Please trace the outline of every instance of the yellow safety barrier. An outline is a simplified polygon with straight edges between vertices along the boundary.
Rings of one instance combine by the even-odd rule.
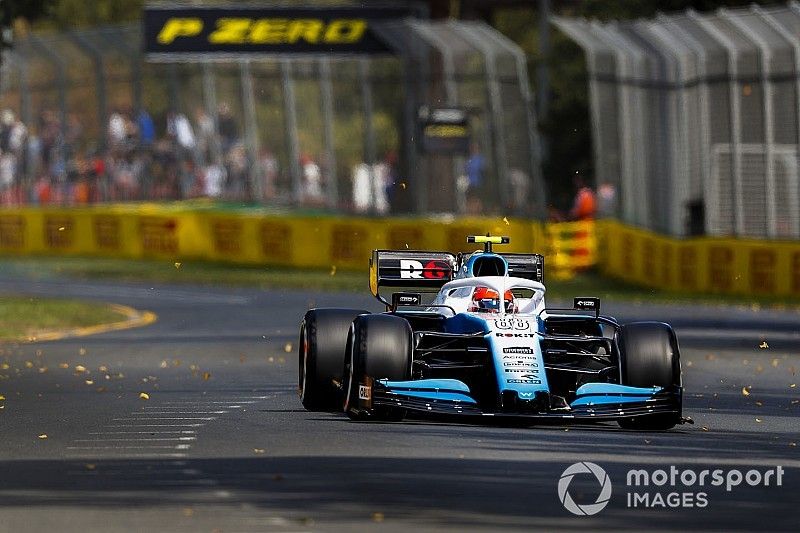
[[[547,236],[541,224],[526,220],[499,218],[391,218],[325,217],[285,215],[265,215],[218,211],[195,206],[140,204],[77,208],[17,208],[0,210],[0,254],[13,255],[37,254],[48,255],[74,255],[134,258],[160,258],[172,260],[200,259],[244,263],[326,268],[365,269],[372,249],[437,249],[468,252],[480,248],[466,242],[466,235],[487,234],[511,236],[511,244],[502,248],[510,252],[547,251]]]
[[[553,223],[545,225],[548,246],[546,255],[548,260],[547,265],[547,274],[558,279],[568,279],[573,277],[576,272],[585,270],[595,265],[597,257],[597,243],[595,221],[579,221],[577,222]]]
[[[796,295],[800,297],[800,242],[786,242],[704,237],[687,239],[674,239],[611,221],[599,223],[598,233],[602,243],[598,264],[603,273],[630,282],[661,289],[726,294]]]

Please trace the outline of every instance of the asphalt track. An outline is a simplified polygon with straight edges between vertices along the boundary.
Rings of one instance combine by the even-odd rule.
[[[0,531],[220,531],[505,530],[557,529],[772,530],[797,531],[800,521],[799,496],[800,389],[791,385],[800,381],[800,315],[743,308],[603,305],[621,320],[654,319],[671,321],[679,332],[683,353],[685,411],[696,423],[660,433],[625,432],[613,424],[575,427],[509,427],[420,420],[397,423],[354,423],[339,415],[304,412],[296,395],[296,329],[304,310],[311,306],[353,306],[379,310],[366,295],[99,283],[5,278],[0,284],[0,294],[65,295],[114,302],[158,313],[159,321],[148,327],[62,341],[2,347],[0,377],[0,477]],[[682,470],[783,468],[782,486],[759,487],[648,487],[638,493],[707,492],[707,507],[628,508],[626,478],[629,469],[668,469],[672,464]],[[575,516],[563,509],[556,487],[563,470],[578,461],[592,461],[607,471],[614,489],[608,506],[595,516]],[[575,476],[568,491],[577,503],[593,503],[601,489],[591,476]]]

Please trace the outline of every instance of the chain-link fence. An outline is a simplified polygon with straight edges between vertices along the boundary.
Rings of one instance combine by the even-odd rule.
[[[0,108],[5,109],[0,179],[3,203],[85,203],[109,201],[178,199],[203,196],[287,207],[303,206],[338,211],[377,214],[392,212],[543,215],[545,203],[533,104],[524,54],[515,44],[485,24],[407,20],[381,24],[382,37],[403,53],[387,56],[258,56],[207,61],[149,63],[141,54],[141,31],[137,25],[58,34],[32,35],[18,40],[13,51],[4,55],[0,77]],[[469,118],[471,151],[449,154],[424,152],[419,146],[419,111],[425,108],[463,108]]]
[[[798,126],[800,119],[800,4],[794,1],[783,7],[736,9],[703,14],[692,11],[659,17],[654,20],[603,23],[560,18],[554,23],[585,50],[590,74],[590,97],[597,182],[617,189],[619,218],[640,226],[675,235],[701,234],[780,238],[800,238],[800,177],[798,173]]]

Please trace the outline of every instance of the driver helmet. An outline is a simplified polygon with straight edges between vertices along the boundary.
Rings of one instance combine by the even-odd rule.
[[[484,286],[479,286],[474,289],[471,303],[468,309],[469,312],[499,313],[501,302],[497,291]],[[516,305],[513,294],[511,290],[507,290],[504,294],[506,309],[506,313],[511,313],[516,312]]]

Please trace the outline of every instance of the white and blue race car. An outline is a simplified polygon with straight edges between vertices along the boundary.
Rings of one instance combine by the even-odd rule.
[[[532,423],[614,421],[629,429],[668,429],[687,420],[682,417],[682,385],[678,342],[672,327],[662,322],[638,322],[621,325],[613,317],[601,316],[598,298],[575,298],[573,309],[553,309],[545,307],[544,262],[543,255],[495,253],[491,245],[509,243],[508,237],[468,236],[468,242],[484,244],[484,250],[465,255],[442,252],[374,250],[370,262],[370,285],[373,295],[386,305],[387,312],[377,313],[354,309],[312,309],[307,312],[300,326],[299,361],[299,391],[304,408],[314,411],[343,411],[354,420],[398,420],[414,414],[450,415],[480,419],[525,418]],[[387,300],[380,292],[381,286],[402,289]],[[424,291],[439,290],[431,302]]]

